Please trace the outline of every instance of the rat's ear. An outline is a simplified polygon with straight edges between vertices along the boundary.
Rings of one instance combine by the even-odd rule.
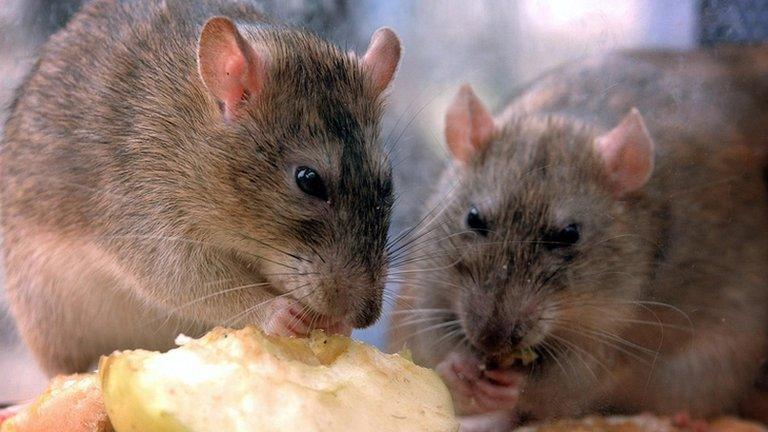
[[[492,116],[468,84],[464,84],[449,106],[445,119],[445,137],[447,145],[454,159],[459,162],[467,162],[475,153],[484,151],[494,134],[496,129]]]
[[[374,90],[378,94],[385,90],[393,79],[400,60],[401,48],[400,41],[394,32],[390,28],[382,27],[373,34],[368,48],[362,59],[362,65],[372,82]]]
[[[595,147],[603,162],[605,169],[614,188],[614,193],[618,196],[637,190],[644,186],[650,178],[653,170],[654,162],[654,145],[640,113],[637,109],[633,108],[615,128],[605,134],[598,137],[595,142]]]
[[[238,107],[242,101],[257,95],[263,85],[266,75],[266,63],[241,35],[235,25],[230,19],[223,17],[213,17],[205,23],[198,44],[198,67],[200,75],[206,87],[223,105],[225,119],[230,120],[236,116]]]

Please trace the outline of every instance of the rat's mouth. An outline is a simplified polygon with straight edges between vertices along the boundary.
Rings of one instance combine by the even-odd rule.
[[[268,317],[264,327],[266,332],[274,335],[304,337],[314,330],[323,330],[328,333],[349,336],[352,330],[352,326],[346,317],[335,317],[322,314],[315,311],[310,307],[290,298],[281,297],[275,299],[270,308]]]
[[[482,366],[488,378],[493,381],[494,371],[512,371],[527,375],[531,375],[536,371],[541,369],[547,358],[540,349],[535,346],[521,349],[516,349],[509,353],[501,355],[497,354],[484,356],[484,360]]]

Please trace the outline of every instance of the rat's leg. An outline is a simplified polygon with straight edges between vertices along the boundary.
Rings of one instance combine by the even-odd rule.
[[[171,347],[180,327],[196,331],[169,317],[161,316],[130,294],[126,284],[126,278],[113,270],[114,263],[92,245],[75,244],[55,237],[42,235],[37,237],[29,236],[26,242],[15,244],[11,253],[6,256],[6,290],[21,336],[45,371],[50,375],[90,371],[100,355],[107,354],[117,349],[128,349],[138,347],[149,349],[167,349]]]

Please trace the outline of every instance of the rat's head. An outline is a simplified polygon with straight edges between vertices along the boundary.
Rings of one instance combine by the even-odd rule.
[[[315,312],[362,326],[371,324],[379,314],[386,270],[385,244],[393,198],[391,168],[385,153],[377,143],[379,122],[382,110],[382,95],[392,79],[399,61],[400,44],[390,29],[376,31],[364,56],[344,52],[311,35],[292,29],[236,25],[227,18],[216,17],[204,24],[198,46],[198,67],[211,118],[210,135],[206,138],[209,154],[203,168],[212,170],[217,183],[201,185],[206,202],[198,215],[218,242],[232,248],[236,256],[270,284],[266,291],[295,298]]]
[[[474,351],[484,357],[504,357],[516,349],[531,348],[542,353],[562,352],[580,336],[603,332],[609,333],[626,324],[627,312],[639,293],[641,277],[651,257],[651,251],[638,236],[638,228],[628,209],[652,174],[653,146],[640,115],[635,109],[608,133],[559,119],[526,117],[511,120],[500,128],[467,85],[454,100],[446,117],[446,141],[454,163],[447,180],[446,198],[436,221],[436,249],[443,265],[425,261],[424,267],[441,269],[435,274],[414,272],[427,275],[421,286],[440,280],[428,295],[444,298],[440,306],[454,311],[451,316]]]

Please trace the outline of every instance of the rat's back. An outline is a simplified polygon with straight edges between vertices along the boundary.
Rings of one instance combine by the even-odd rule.
[[[49,40],[13,104],[6,128],[2,152],[4,220],[11,225],[18,216],[26,222],[60,225],[73,230],[77,225],[97,223],[100,212],[93,191],[108,189],[109,184],[134,169],[130,147],[137,147],[136,137],[157,135],[158,127],[166,134],[183,133],[203,122],[196,107],[205,106],[204,89],[198,77],[196,58],[197,37],[206,19],[218,15],[236,16],[249,22],[263,21],[262,15],[250,6],[238,2],[169,0],[160,2],[99,0],[88,4],[64,29]],[[123,200],[122,205],[139,204]]]
[[[768,137],[768,45],[752,47],[724,47],[691,51],[669,51],[647,50],[617,52],[576,62],[556,70],[524,89],[501,116],[506,117],[524,112],[535,114],[557,114],[564,115],[609,129],[634,107],[641,112],[650,131],[655,134],[682,135],[699,140],[724,143],[735,139],[746,145],[758,144],[751,140],[742,140],[741,136],[746,133],[754,137]]]

